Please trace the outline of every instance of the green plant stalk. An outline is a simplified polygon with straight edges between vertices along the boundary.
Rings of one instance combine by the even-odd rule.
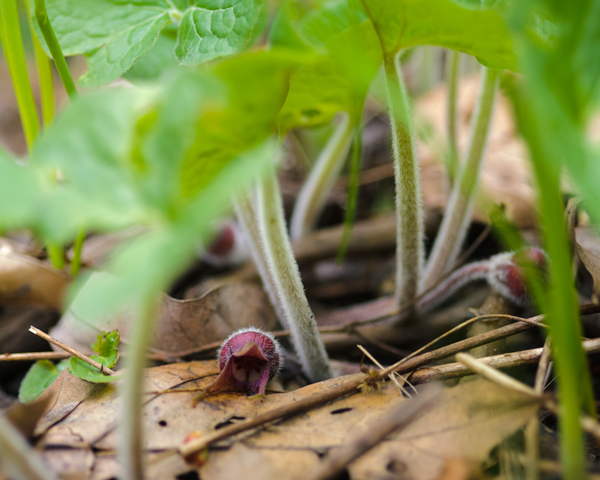
[[[33,144],[39,130],[39,122],[34,99],[29,79],[23,46],[18,14],[16,4],[16,0],[0,0],[0,5],[2,12],[2,27],[3,31],[2,38],[4,50],[15,92],[29,152],[31,151]]]
[[[54,268],[61,270],[65,267],[65,257],[64,252],[62,247],[51,242],[46,242],[46,249],[51,262]]]
[[[51,25],[49,21],[45,5],[45,0],[35,0],[35,16],[39,27],[43,35],[56,67],[69,98],[72,100],[77,96],[77,91],[75,83],[72,77],[66,61]]]
[[[120,443],[119,454],[123,478],[134,480],[143,480],[145,469],[143,452],[144,448],[143,412],[144,370],[146,363],[146,353],[154,333],[156,302],[155,297],[151,296],[141,301],[140,309],[132,328],[131,337],[134,341],[130,345],[128,351],[127,366],[121,386],[122,392],[121,420],[119,424],[120,433],[119,437]]]
[[[28,13],[27,17],[32,38],[40,85],[43,124],[46,126],[50,124],[54,117],[55,107],[55,103],[52,73],[50,60],[44,51],[35,32],[31,16],[29,13],[29,2],[25,2]]]
[[[448,88],[447,99],[447,111],[446,109],[447,120],[448,154],[447,167],[451,185],[455,181],[459,168],[459,161],[457,123],[457,98],[460,63],[460,52],[452,50],[449,53],[447,77]]]
[[[397,244],[396,258],[397,264],[395,299],[398,307],[411,304],[416,296],[423,266],[423,249],[424,231],[422,201],[419,170],[413,138],[413,127],[408,96],[402,76],[398,55],[385,55],[384,64],[392,131],[395,180],[396,188]]]
[[[314,382],[332,378],[333,374],[324,345],[318,331],[314,317],[307,300],[302,283],[298,266],[293,254],[286,228],[280,191],[274,165],[272,169],[259,185],[257,208],[262,245],[278,302],[283,315],[281,320],[290,331],[293,344],[302,365],[309,378]]]
[[[81,257],[83,246],[85,240],[86,234],[85,230],[81,230],[77,236],[74,242],[73,247],[73,255],[72,260],[70,266],[70,273],[72,276],[76,276],[80,270],[81,264]]]
[[[473,198],[478,181],[490,126],[499,74],[498,71],[483,67],[481,85],[471,130],[471,137],[467,153],[466,161],[462,167],[458,178],[452,190],[444,216],[425,270],[423,282],[423,289],[427,290],[436,284],[439,279],[445,274],[455,261],[459,253],[471,220],[473,205]]]
[[[360,174],[362,155],[362,115],[358,115],[355,121],[352,138],[351,157],[348,187],[347,191],[346,212],[343,230],[336,259],[337,264],[342,263],[346,254],[350,241],[356,213],[356,209],[358,201]],[[361,102],[361,107],[364,103],[365,102]]]
[[[352,135],[352,125],[348,113],[342,111],[342,115],[331,137],[317,159],[298,196],[290,224],[290,233],[292,240],[299,240],[313,229],[321,212],[334,183],[338,176],[347,156]]]
[[[550,291],[547,297],[548,311],[547,315],[552,343],[552,351],[557,373],[559,400],[560,444],[562,468],[565,478],[580,480],[587,478],[583,435],[579,421],[581,407],[584,406],[591,417],[596,418],[595,406],[587,362],[580,340],[582,332],[579,318],[576,292],[573,283],[568,235],[564,223],[564,212],[559,186],[559,173],[553,170],[554,162],[548,160],[555,152],[547,148],[534,116],[523,97],[524,93],[513,90],[513,103],[519,126],[528,142],[539,192],[539,200],[543,225],[544,243],[551,260],[550,277]]]
[[[36,20],[52,56],[54,62],[62,82],[71,101],[76,98],[78,94],[75,83],[69,69],[64,55],[49,21],[45,4],[45,0],[35,0],[35,14]],[[85,237],[85,232],[83,231],[78,234],[75,240],[73,248],[74,254],[71,263],[71,275],[76,275],[80,269],[81,261],[81,254]]]

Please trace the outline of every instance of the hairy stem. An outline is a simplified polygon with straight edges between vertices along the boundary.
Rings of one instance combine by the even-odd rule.
[[[413,138],[413,127],[408,97],[402,76],[398,56],[388,56],[384,57],[384,63],[392,129],[396,196],[397,234],[397,264],[395,297],[398,306],[410,304],[416,296],[423,265],[423,241],[424,233],[419,168]]]
[[[449,177],[453,185],[459,169],[459,157],[457,137],[457,95],[460,64],[460,52],[452,50],[449,54],[447,76],[448,87],[447,102],[447,108],[446,112],[447,116],[448,154],[447,166]]]
[[[294,257],[286,229],[282,201],[274,166],[269,175],[259,184],[257,211],[259,222],[259,230],[263,245],[264,253],[271,279],[263,283],[272,283],[282,315],[281,319],[289,330],[298,356],[307,374],[312,381],[319,381],[333,377],[327,354],[303,288],[297,263]]]
[[[39,122],[34,99],[29,79],[23,47],[18,14],[16,4],[16,0],[0,0],[0,5],[2,12],[2,35],[3,47],[14,88],[20,113],[27,144],[30,152],[39,130]]]
[[[338,176],[348,153],[353,126],[347,113],[343,112],[336,129],[319,156],[299,194],[291,220],[290,232],[292,240],[298,240],[303,237],[313,229],[316,222],[334,183]]]
[[[77,90],[64,56],[51,25],[49,21],[45,5],[45,0],[35,0],[35,16],[39,27],[43,35],[65,89],[71,100],[77,96]]]
[[[275,310],[277,316],[284,325],[287,325],[284,314],[278,301],[275,285],[270,271],[268,267],[268,263],[259,226],[259,219],[257,211],[257,205],[256,192],[251,192],[242,198],[234,198],[234,204],[237,217],[245,237],[248,241],[253,261],[263,283],[263,287],[267,294],[271,303]]]
[[[467,158],[451,193],[441,226],[435,241],[433,249],[428,261],[424,278],[423,289],[430,288],[449,269],[456,259],[459,253],[470,222],[473,205],[473,196],[477,185],[492,115],[496,88],[499,71],[483,67],[480,91],[472,124],[471,137],[467,153]]]
[[[128,355],[125,366],[125,376],[122,386],[122,400],[120,430],[120,442],[119,454],[123,477],[132,480],[143,480],[145,469],[143,455],[144,444],[143,417],[142,413],[143,409],[144,370],[147,360],[147,350],[150,344],[154,330],[156,302],[154,298],[150,296],[141,302],[140,311],[136,317],[132,327],[131,338],[135,339],[128,348]]]

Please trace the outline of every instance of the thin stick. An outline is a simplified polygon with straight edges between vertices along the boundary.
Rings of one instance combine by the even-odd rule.
[[[76,350],[55,339],[44,332],[40,330],[33,326],[30,326],[29,331],[53,344],[85,362],[94,367],[98,369],[101,373],[105,373],[109,375],[116,375],[116,372]]]
[[[442,390],[438,385],[437,388],[428,388],[417,397],[409,401],[403,402],[389,414],[374,424],[369,426],[368,430],[352,439],[339,449],[334,449],[327,454],[323,460],[307,473],[302,474],[302,478],[313,480],[324,480],[333,478],[349,464],[366,453],[373,448],[389,435],[403,429],[416,419],[419,413],[439,399]]]
[[[59,352],[49,351],[47,352],[35,352],[13,353],[8,353],[0,354],[0,362],[25,361],[50,360],[60,360],[67,359],[74,356],[66,352]],[[151,360],[164,362],[165,363],[170,363],[165,355],[157,354],[148,354],[147,358]],[[119,357],[127,357],[127,352],[122,353]],[[106,366],[104,370],[106,373]]]
[[[181,455],[185,456],[200,451],[214,443],[254,428],[263,426],[268,423],[295,415],[353,393],[357,393],[359,388],[365,381],[366,376],[362,374],[356,374],[345,377],[342,382],[334,387],[324,389],[312,396],[237,423],[229,425],[208,434],[194,441],[181,446],[178,450]],[[445,375],[460,376],[469,375],[470,369],[460,364],[450,364],[418,371],[411,378],[412,382],[421,383],[435,379],[443,379]],[[535,362],[542,354],[542,348],[534,350],[483,358],[479,361],[502,366],[507,368],[519,364]],[[397,373],[405,373],[432,361],[430,354],[424,354],[396,368]],[[600,338],[582,342],[584,349],[589,353],[595,353],[600,352]],[[382,378],[389,374],[385,369],[376,373]],[[522,324],[527,328],[531,328],[531,324]],[[490,332],[480,336],[489,336]],[[474,348],[468,345],[465,349]]]
[[[540,400],[546,408],[550,410],[557,416],[559,412],[559,407],[553,398],[548,398],[538,393],[532,388],[525,384],[485,364],[479,360],[467,354],[458,354],[457,358],[475,372],[480,374],[492,382],[497,383],[507,388],[515,390]],[[597,441],[600,441],[600,426],[596,420],[588,415],[579,415],[579,423],[582,429],[595,436]]]
[[[69,358],[73,355],[65,352],[31,352],[29,353],[15,353],[13,354],[7,353],[0,355],[0,362],[5,361],[26,361],[49,360],[61,360]]]

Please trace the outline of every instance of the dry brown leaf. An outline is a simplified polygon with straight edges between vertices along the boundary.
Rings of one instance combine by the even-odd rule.
[[[508,218],[521,228],[531,227],[536,224],[537,216],[534,208],[536,196],[526,147],[523,142],[517,135],[509,103],[503,95],[499,94],[495,107],[481,177],[481,182],[476,196],[474,218],[481,221],[488,221],[487,211],[492,203],[505,203]],[[426,125],[433,130],[432,139],[419,143],[423,197],[424,204],[444,210],[449,193],[449,188],[443,158],[446,148],[446,120],[447,90],[445,86],[439,86],[416,100],[415,111],[417,124]],[[459,85],[457,103],[458,150],[464,154],[469,140],[471,120],[474,110],[479,88],[479,74],[463,77]]]
[[[442,475],[448,461],[452,459],[462,459],[478,464],[486,458],[492,448],[523,425],[537,411],[538,405],[528,397],[518,392],[512,391],[484,380],[480,380],[461,384],[445,392],[444,397],[433,409],[423,415],[394,437],[376,447],[369,455],[360,459],[350,467],[350,474],[353,479],[370,479],[384,476],[392,469],[404,469],[405,476],[414,480],[434,480]]]
[[[57,310],[61,310],[66,289],[70,282],[70,278],[68,274],[52,267],[49,263],[38,260],[32,257],[15,252],[8,241],[1,241],[0,246],[0,304],[20,304],[49,307]]]
[[[221,341],[234,331],[240,328],[252,326],[269,331],[276,327],[276,317],[268,298],[260,286],[249,283],[236,283],[222,286],[211,291],[198,298],[186,300],[180,300],[162,294],[159,307],[153,346],[160,351],[173,354],[200,347],[209,343]],[[76,298],[56,326],[50,333],[53,337],[74,348],[85,353],[91,353],[90,344],[94,342],[99,331],[118,329],[126,341],[132,313],[126,309],[118,315],[108,318],[88,318],[79,308]]]
[[[446,391],[438,402],[399,434],[385,441],[350,466],[351,479],[385,478],[398,469],[405,469],[408,479],[433,479],[441,476],[451,458],[480,463],[495,445],[522,425],[536,410],[530,399],[484,381],[468,383]],[[206,463],[198,470],[200,478],[214,480],[238,478],[267,480],[290,477],[318,464],[320,456],[369,430],[369,426],[385,417],[389,411],[405,401],[395,387],[389,386],[380,393],[350,396],[281,422],[220,442],[220,448],[211,450]],[[205,398],[193,409],[191,392],[148,395],[144,414],[145,446],[148,451],[148,479],[170,479],[195,469],[174,453],[191,431],[212,432],[215,428],[311,397],[325,389],[333,388],[353,377],[339,377],[291,392],[269,395],[261,399],[250,399],[234,392]],[[42,420],[40,445],[45,447],[44,455],[49,464],[73,472],[86,471],[90,451],[96,452],[95,465],[88,478],[108,478],[119,474],[115,456],[118,445],[116,429],[120,407],[114,386],[90,385],[82,390],[80,380],[65,374],[55,405]],[[218,371],[215,361],[173,364],[147,369],[146,390],[157,391],[174,387],[203,388],[212,382]],[[69,414],[65,416],[65,406],[75,403]],[[73,452],[72,463],[65,451]]]

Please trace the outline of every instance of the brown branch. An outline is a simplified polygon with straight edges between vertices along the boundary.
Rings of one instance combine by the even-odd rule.
[[[302,474],[301,478],[312,480],[326,480],[334,477],[350,463],[366,453],[373,448],[389,435],[403,429],[415,420],[418,414],[438,400],[442,391],[441,387],[425,389],[418,397],[402,403],[381,420],[369,426],[368,430],[352,439],[342,447],[331,450],[320,463],[311,470]]]
[[[65,352],[30,352],[26,353],[5,353],[0,355],[0,362],[5,361],[26,361],[49,360],[61,360],[66,359],[73,356]]]
[[[211,444],[238,434],[253,428],[263,426],[268,423],[295,415],[332,401],[349,394],[356,393],[367,377],[363,373],[347,376],[342,383],[313,396],[264,413],[253,418],[230,425],[210,433],[194,441],[181,446],[178,451],[184,456],[203,450]],[[435,379],[441,379],[469,375],[471,371],[461,364],[452,364],[416,372],[411,378],[411,382],[421,383]],[[535,362],[542,354],[543,348],[483,358],[479,360],[494,366],[500,366],[506,368],[520,364]],[[408,372],[433,361],[432,357],[443,358],[458,352],[448,353],[448,346],[414,358],[395,369],[399,373]],[[600,352],[600,339],[583,341],[584,349],[589,353],[595,353]],[[489,339],[491,332],[467,340],[473,340],[479,337],[484,337],[475,347],[498,338]],[[376,372],[380,378],[385,378],[385,370]],[[518,325],[522,325],[532,329],[532,324],[523,323]],[[465,349],[471,349],[472,345],[466,345]],[[511,333],[503,332],[504,337]]]
[[[109,375],[116,375],[116,372],[111,369],[92,359],[80,352],[57,340],[33,326],[30,326],[29,331],[53,344],[69,353],[74,356],[94,367],[98,369],[102,373],[106,373]]]

